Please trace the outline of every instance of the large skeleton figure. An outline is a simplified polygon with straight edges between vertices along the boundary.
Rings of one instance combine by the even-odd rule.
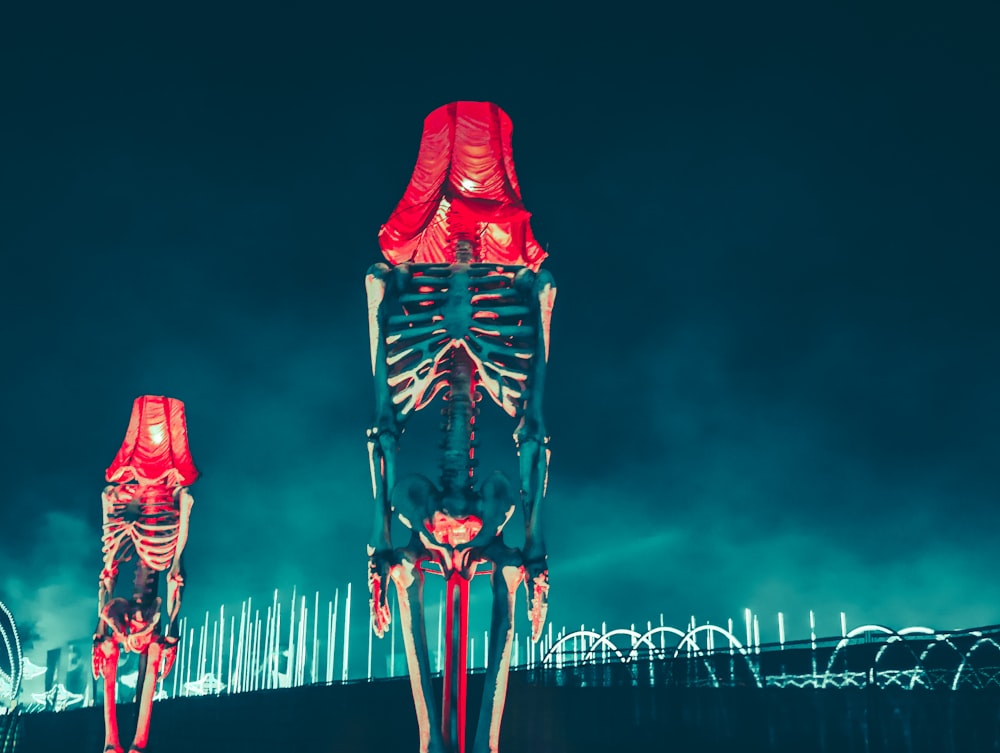
[[[141,753],[147,745],[152,705],[157,682],[169,673],[178,651],[178,616],[184,584],[183,553],[187,539],[192,498],[187,487],[199,476],[189,454],[183,402],[167,397],[145,396],[136,398],[125,440],[106,476],[109,483],[102,494],[103,516],[103,566],[99,582],[98,623],[94,636],[93,659],[94,679],[104,679],[105,751],[121,752],[116,710],[116,682],[120,651],[138,653],[139,667],[136,689],[138,716],[136,730],[129,751]],[[113,596],[120,565],[136,557],[134,582],[131,599]],[[161,598],[158,594],[160,573],[166,574],[167,626],[161,627]]]
[[[492,103],[459,102],[438,109],[426,118],[417,167],[403,200],[380,234],[382,250],[392,265],[375,264],[366,277],[377,417],[367,436],[376,514],[368,554],[373,629],[381,638],[391,618],[386,593],[388,578],[394,581],[420,736],[420,750],[435,753],[465,750],[465,679],[469,582],[479,569],[490,572],[494,597],[485,687],[473,752],[497,751],[511,655],[515,595],[520,584],[526,584],[534,640],[540,637],[547,611],[548,573],[540,516],[546,485],[549,453],[542,413],[542,394],[555,289],[551,276],[538,268],[545,255],[534,240],[521,200],[510,151],[511,120]],[[514,439],[519,457],[519,491],[501,472],[494,473],[477,486],[474,472],[477,405],[483,391],[517,423]],[[396,450],[408,416],[429,405],[439,392],[444,397],[441,475],[438,484],[419,474],[397,480]],[[441,723],[437,724],[422,600],[424,571],[440,572],[447,580],[447,636]],[[525,525],[525,543],[520,549],[505,545],[502,533],[520,503]],[[409,542],[397,547],[391,539],[394,519],[409,529]]]

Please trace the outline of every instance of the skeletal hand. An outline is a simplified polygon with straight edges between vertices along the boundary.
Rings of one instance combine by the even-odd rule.
[[[528,612],[532,627],[532,640],[537,641],[541,636],[546,622],[548,603],[549,580],[546,560],[543,556],[541,559],[531,561],[525,564],[525,585],[528,592]]]
[[[368,578],[368,584],[370,595],[370,604],[372,628],[378,637],[382,637],[389,625],[391,617],[388,601],[387,589],[392,561],[390,552],[380,552],[376,551],[369,555]]]
[[[167,575],[168,582],[176,587],[183,587],[185,583],[184,578],[180,570],[179,564],[175,563],[170,569]]]
[[[178,650],[178,644],[179,640],[177,637],[167,636],[162,639],[162,667],[160,675],[161,679],[168,676],[175,662]]]
[[[114,639],[103,632],[95,632],[93,636],[92,655],[92,672],[95,680],[103,676],[105,666],[111,656],[114,652]]]

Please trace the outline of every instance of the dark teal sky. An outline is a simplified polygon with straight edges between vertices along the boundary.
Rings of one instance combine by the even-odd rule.
[[[1,371],[7,497],[0,509],[0,597],[48,643],[90,634],[100,556],[100,490],[137,394],[167,394],[186,401],[193,454],[201,471],[188,556],[188,613],[282,591],[363,587],[370,490],[364,439],[372,397],[362,274],[379,256],[376,233],[407,185],[425,114],[454,99],[494,100],[514,119],[514,153],[527,207],[559,285],[547,394],[553,457],[546,525],[552,576],[551,618],[558,625],[707,620],[722,624],[751,607],[769,631],[778,610],[786,612],[789,636],[805,636],[812,608],[821,632],[834,633],[845,610],[849,621],[954,628],[1000,622],[995,532],[1000,521],[997,300],[1000,57],[995,6],[867,3],[853,8],[720,4],[681,11],[616,5],[597,15],[550,5],[413,7],[402,17],[390,6],[346,12],[317,3],[285,8],[243,5],[209,11],[167,4],[156,9],[5,11],[0,49],[0,276],[5,364]],[[510,427],[501,415],[489,415],[481,468],[513,469]],[[426,468],[436,420],[420,418],[404,438],[403,471]]]

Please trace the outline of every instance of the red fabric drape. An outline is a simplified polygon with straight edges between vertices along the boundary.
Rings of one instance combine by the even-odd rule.
[[[171,485],[188,485],[194,482],[199,474],[192,460],[188,443],[184,403],[174,398],[147,395],[136,398],[124,441],[106,475],[107,481],[115,483],[126,483],[134,480],[144,484],[165,483]]]
[[[402,199],[379,233],[380,246],[389,263],[449,263],[455,261],[454,242],[461,238],[472,240],[482,262],[521,265],[537,270],[546,255],[533,236],[530,225],[530,214],[524,208],[514,166],[511,146],[512,124],[509,116],[495,104],[483,102],[456,102],[434,110],[426,119],[414,172]]]

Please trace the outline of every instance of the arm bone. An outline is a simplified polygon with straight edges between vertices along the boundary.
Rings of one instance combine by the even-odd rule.
[[[166,634],[171,637],[180,609],[185,581],[184,577],[183,556],[189,532],[190,515],[194,500],[186,487],[181,487],[175,493],[179,510],[179,523],[178,538],[173,562],[167,576],[167,610],[168,620]]]

